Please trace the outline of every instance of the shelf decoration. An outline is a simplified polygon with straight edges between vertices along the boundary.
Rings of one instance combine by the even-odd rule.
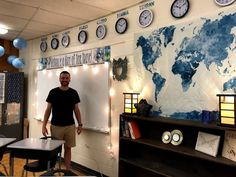
[[[217,94],[218,97],[219,95],[219,123],[220,125],[229,126],[235,126],[236,124],[235,118],[236,112],[235,108],[236,104],[236,94]]]
[[[150,112],[150,110],[151,110],[153,106],[147,103],[146,99],[142,99],[138,102],[140,103],[135,103],[134,105],[137,110],[137,114],[143,116],[149,116]]]
[[[224,142],[222,154],[222,156],[226,158],[236,162],[236,132],[232,131],[226,131],[225,133]]]
[[[197,142],[195,148],[196,150],[207,154],[212,156],[216,157],[216,156],[218,152],[219,144],[220,140],[220,136],[199,131],[198,133]]]
[[[131,114],[137,113],[137,110],[134,105],[136,103],[138,103],[138,97],[139,93],[123,93],[124,95],[124,113]]]
[[[127,77],[128,65],[128,61],[126,57],[124,59],[120,58],[117,60],[113,59],[113,65],[112,69],[113,75],[113,80],[116,80],[121,81],[126,79]]]

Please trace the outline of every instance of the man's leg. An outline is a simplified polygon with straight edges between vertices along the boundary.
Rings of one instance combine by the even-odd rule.
[[[71,147],[65,147],[64,156],[65,163],[66,167],[66,170],[70,170],[71,168]]]

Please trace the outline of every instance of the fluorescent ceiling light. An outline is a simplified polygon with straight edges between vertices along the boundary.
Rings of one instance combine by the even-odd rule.
[[[4,34],[8,33],[8,30],[3,28],[0,28],[0,34]]]

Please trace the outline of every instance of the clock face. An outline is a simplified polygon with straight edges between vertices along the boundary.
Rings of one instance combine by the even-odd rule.
[[[231,4],[236,0],[215,0],[215,3],[221,6],[226,6]]]
[[[139,16],[139,25],[142,27],[146,27],[150,25],[152,23],[153,19],[153,13],[150,9],[146,9],[142,11]]]
[[[47,42],[46,41],[42,41],[40,45],[40,49],[42,52],[46,52],[47,48]]]
[[[57,38],[53,38],[51,41],[51,48],[53,49],[57,49],[59,46],[59,40]]]
[[[128,25],[128,21],[124,18],[119,18],[116,23],[115,25],[115,29],[117,33],[121,34],[125,33],[126,29],[127,31]]]
[[[78,41],[82,44],[86,43],[87,39],[87,32],[83,30],[81,30],[78,35]]]
[[[70,43],[70,37],[68,35],[64,35],[62,38],[61,42],[64,47],[68,47]]]
[[[105,25],[99,25],[96,30],[96,35],[98,39],[103,39],[105,37],[106,33],[106,29]]]
[[[184,17],[187,13],[189,9],[190,5],[188,0],[175,0],[172,5],[171,8],[171,12],[172,16],[176,18],[180,18]]]

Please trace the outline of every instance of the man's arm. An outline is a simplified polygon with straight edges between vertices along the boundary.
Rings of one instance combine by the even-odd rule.
[[[42,133],[45,137],[46,136],[48,135],[48,131],[46,127],[48,121],[51,111],[52,108],[51,103],[48,103],[44,114],[44,118],[42,128]]]
[[[78,134],[80,134],[82,130],[82,126],[83,126],[81,121],[81,117],[80,110],[78,104],[79,103],[75,104],[74,109],[75,116],[78,124],[77,131]]]

